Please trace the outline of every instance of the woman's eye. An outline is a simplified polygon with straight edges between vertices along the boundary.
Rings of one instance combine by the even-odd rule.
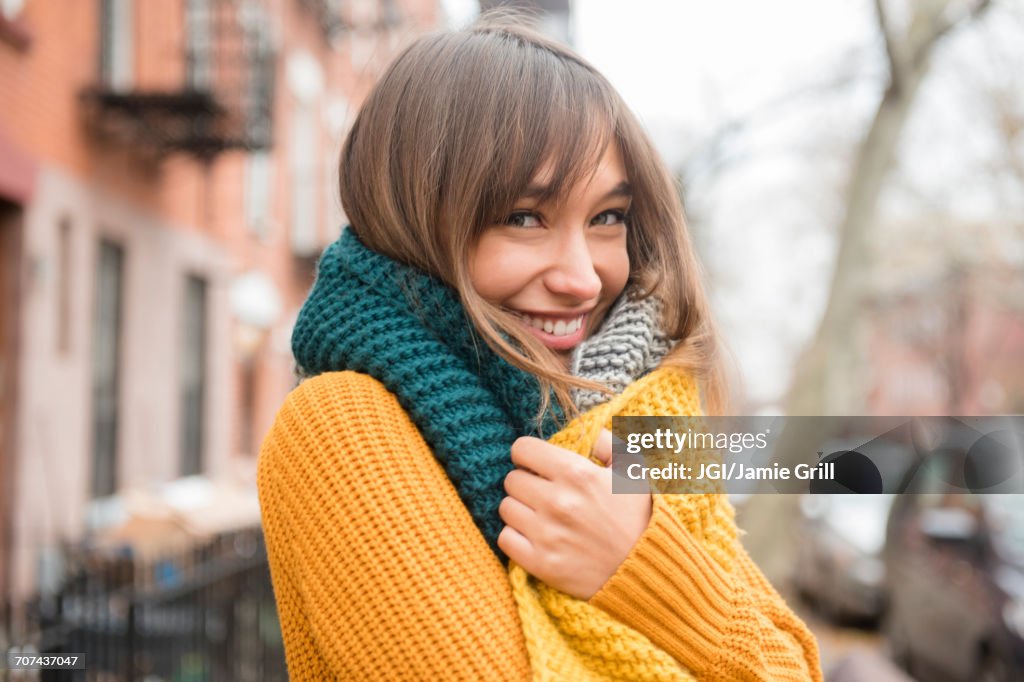
[[[539,218],[536,214],[529,212],[522,211],[518,212],[514,212],[504,219],[503,224],[516,227],[541,227],[541,222]]]
[[[594,225],[612,225],[621,224],[626,222],[626,215],[625,211],[617,209],[613,209],[602,212],[593,218],[592,223]]]

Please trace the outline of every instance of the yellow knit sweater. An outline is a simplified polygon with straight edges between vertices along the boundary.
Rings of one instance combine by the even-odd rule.
[[[272,576],[292,680],[529,680],[530,662],[508,574],[488,547],[443,470],[397,400],[374,378],[352,372],[337,372],[308,380],[290,394],[262,448],[259,465],[259,489]],[[816,641],[739,546],[707,548],[693,538],[664,496],[656,495],[650,525],[616,573],[588,602],[644,636],[702,680],[822,680]]]

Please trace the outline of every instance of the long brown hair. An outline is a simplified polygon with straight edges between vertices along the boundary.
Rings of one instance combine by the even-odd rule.
[[[701,271],[686,230],[681,204],[672,178],[639,123],[607,80],[572,51],[522,25],[522,17],[490,14],[463,30],[424,36],[405,50],[388,68],[362,108],[344,144],[339,171],[342,204],[358,236],[371,249],[432,274],[457,290],[469,315],[485,342],[508,361],[539,377],[545,410],[549,393],[572,416],[571,387],[604,388],[569,375],[556,356],[522,328],[512,315],[480,298],[469,281],[468,254],[480,232],[509,213],[542,166],[553,170],[544,200],[562,198],[594,169],[608,143],[618,144],[632,192],[627,241],[631,286],[663,301],[665,329],[678,342],[663,364],[685,367],[700,381],[706,412],[716,414],[726,410],[727,392],[721,347],[702,284]]]

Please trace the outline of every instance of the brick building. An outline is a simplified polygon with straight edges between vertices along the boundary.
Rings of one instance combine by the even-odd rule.
[[[293,380],[288,338],[294,318],[312,281],[316,254],[337,235],[342,216],[335,189],[337,153],[346,130],[375,76],[403,43],[443,21],[438,0],[81,0],[3,2],[0,23],[0,406],[0,606],[35,591],[41,555],[117,515],[116,494],[193,474],[252,479],[256,449]]]

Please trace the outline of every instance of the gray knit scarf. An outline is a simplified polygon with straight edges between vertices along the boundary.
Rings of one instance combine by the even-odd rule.
[[[572,357],[570,368],[572,375],[600,383],[618,394],[631,383],[655,369],[671,348],[671,342],[664,332],[661,320],[661,302],[652,295],[640,300],[633,290],[627,290],[612,307],[602,325],[595,334],[578,346]],[[582,413],[609,400],[611,395],[591,390],[575,389],[572,394],[575,405]]]

